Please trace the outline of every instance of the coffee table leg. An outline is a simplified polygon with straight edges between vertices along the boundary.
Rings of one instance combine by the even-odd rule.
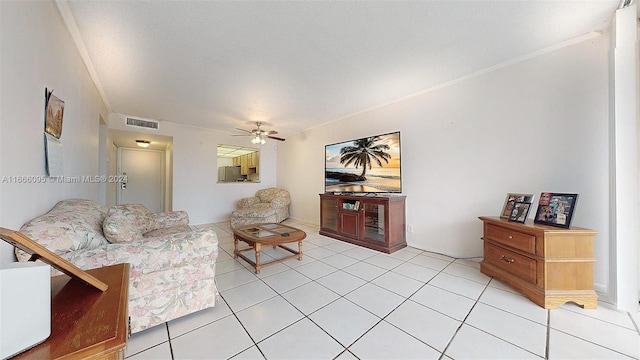
[[[302,247],[302,241],[299,241],[298,244],[299,251],[297,252],[299,252],[298,256],[298,260],[301,261],[303,256]]]
[[[258,274],[260,273],[260,259],[261,243],[256,242],[254,246],[255,252],[255,261],[256,259],[255,273]]]
[[[238,257],[238,240],[237,236],[234,235],[234,250],[233,257],[236,258]]]

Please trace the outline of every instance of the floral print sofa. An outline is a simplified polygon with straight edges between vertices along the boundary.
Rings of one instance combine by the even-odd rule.
[[[237,204],[237,210],[233,211],[231,217],[231,224],[232,228],[244,225],[262,223],[276,223],[281,222],[289,218],[289,214],[290,194],[287,190],[275,188],[268,188],[257,191],[254,197],[249,197],[240,199]]]
[[[143,205],[122,205],[109,208],[91,200],[71,199],[59,202],[47,213],[29,221],[21,227],[20,232],[82,269],[86,270],[121,263],[130,263],[129,313],[131,320],[131,329],[134,333],[193,312],[214,306],[217,298],[217,290],[215,280],[215,264],[218,253],[218,240],[214,230],[196,230],[188,226],[188,215],[184,210],[151,214]],[[19,261],[27,261],[30,256],[16,248],[16,255]]]

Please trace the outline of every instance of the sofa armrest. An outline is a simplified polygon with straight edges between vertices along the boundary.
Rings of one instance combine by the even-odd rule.
[[[260,202],[260,199],[257,197],[246,197],[248,198],[243,198],[238,201],[237,206],[238,209],[248,208]]]
[[[169,227],[189,225],[189,217],[187,211],[169,211],[165,212],[156,213],[152,214],[156,224],[155,229],[165,228]]]
[[[288,197],[280,197],[273,199],[270,204],[271,207],[278,208],[282,207],[287,206],[290,204],[290,198]]]

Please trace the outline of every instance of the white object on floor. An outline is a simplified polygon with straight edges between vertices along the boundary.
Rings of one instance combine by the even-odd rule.
[[[45,264],[29,262],[16,262],[12,263],[0,264],[0,358],[4,359],[13,356],[42,342],[50,336],[51,330],[51,303],[50,266]]]

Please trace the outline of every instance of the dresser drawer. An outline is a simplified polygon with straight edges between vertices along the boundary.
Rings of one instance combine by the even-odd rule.
[[[524,233],[491,224],[486,224],[484,236],[487,239],[502,243],[510,247],[534,254],[535,254],[535,246],[536,236]]]
[[[536,284],[536,260],[513,252],[499,246],[486,242],[484,244],[484,262],[494,266],[510,274],[512,274],[532,284]]]

